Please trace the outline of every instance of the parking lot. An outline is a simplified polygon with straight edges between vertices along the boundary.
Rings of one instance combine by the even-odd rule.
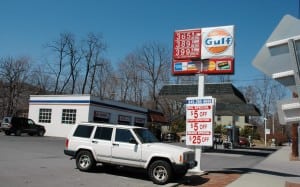
[[[147,187],[156,186],[149,180],[146,172],[142,170],[123,168],[113,168],[106,170],[100,166],[94,171],[88,173],[84,172],[81,172],[76,168],[74,160],[70,160],[63,152],[64,146],[64,139],[62,138],[29,136],[25,135],[19,136],[7,136],[0,132],[0,184],[1,187],[28,187],[45,187],[62,186],[66,187],[99,186],[128,186],[132,187],[139,186]],[[203,153],[201,167],[206,170],[217,170],[228,167],[241,168],[251,167],[264,158],[263,156],[247,155],[238,155],[222,153]],[[173,181],[175,182],[165,186],[172,186],[183,181]]]

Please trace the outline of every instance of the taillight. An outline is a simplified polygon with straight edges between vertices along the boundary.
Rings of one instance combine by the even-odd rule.
[[[65,147],[68,148],[69,140],[70,139],[66,139],[65,142]]]

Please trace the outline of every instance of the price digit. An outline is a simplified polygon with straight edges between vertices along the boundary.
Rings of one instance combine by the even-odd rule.
[[[197,135],[193,136],[192,137],[192,143],[195,144],[200,144],[201,142],[201,136],[195,136]]]
[[[198,110],[193,110],[195,111],[191,111],[191,115],[195,118],[198,118],[199,114],[198,115]]]
[[[194,131],[198,131],[199,128],[197,127],[199,127],[197,123],[196,123],[192,125],[194,126],[193,127]]]

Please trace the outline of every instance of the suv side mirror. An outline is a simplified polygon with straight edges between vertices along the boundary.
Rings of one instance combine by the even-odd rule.
[[[134,138],[130,138],[129,143],[136,144],[137,144],[137,142]]]

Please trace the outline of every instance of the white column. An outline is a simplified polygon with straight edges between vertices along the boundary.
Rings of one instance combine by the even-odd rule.
[[[190,170],[189,171],[194,173],[198,173],[201,174],[205,172],[201,170],[201,159],[202,147],[200,146],[196,146],[194,147],[195,151],[195,159],[197,162],[197,166]],[[205,78],[203,74],[199,74],[198,79],[198,97],[203,97],[204,95],[204,84],[205,80],[204,80]]]

